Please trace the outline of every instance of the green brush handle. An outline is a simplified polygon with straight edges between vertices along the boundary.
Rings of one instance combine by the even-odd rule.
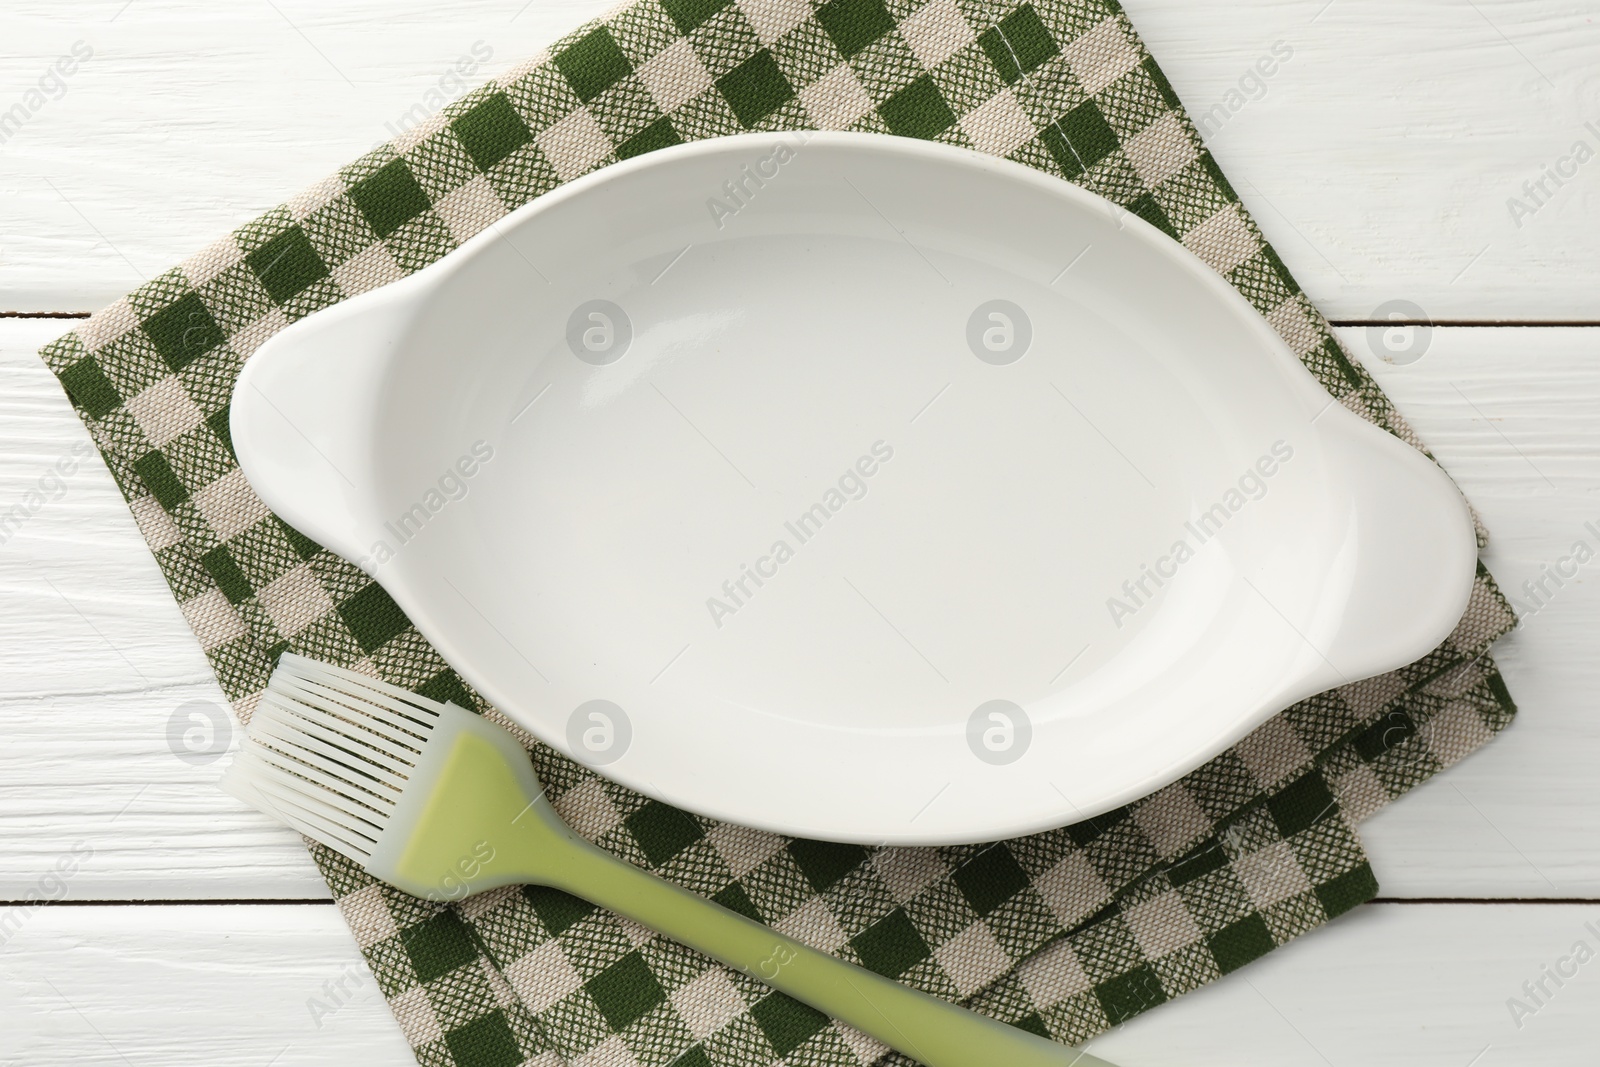
[[[501,729],[458,710],[454,743],[436,738],[413,776],[419,783],[398,807],[366,867],[369,873],[418,896],[447,901],[498,886],[531,882],[562,890],[628,918],[703,953],[877,1039],[929,1067],[1111,1067],[1105,1061],[930,996],[812,948],[611,855],[572,832],[545,798],[517,741]]]
[[[930,1067],[1111,1067],[1106,1061],[959,1007],[810,947],[640,869],[580,839],[571,839],[572,848],[553,863],[547,855],[537,865],[545,882],[633,920],[739,970],[875,1038]]]

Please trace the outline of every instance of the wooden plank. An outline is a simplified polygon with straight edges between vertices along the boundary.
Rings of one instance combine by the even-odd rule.
[[[19,607],[0,618],[0,834],[0,899],[20,897],[60,855],[85,840],[96,852],[69,886],[76,899],[248,897],[297,898],[326,896],[297,839],[214,793],[215,765],[194,767],[173,756],[166,733],[172,713],[190,700],[222,699],[106,472],[93,460],[0,551],[0,584]],[[1600,897],[1600,857],[1588,844],[1600,815],[1600,782],[1591,770],[1600,753],[1600,720],[1591,711],[1600,678],[1591,636],[1600,626],[1600,582],[1571,582],[1497,651],[1523,715],[1508,733],[1461,767],[1378,816],[1364,829],[1386,896]],[[1373,358],[1363,330],[1344,333],[1474,500],[1494,533],[1488,564],[1511,591],[1586,535],[1584,521],[1600,522],[1600,328],[1440,328],[1420,361],[1397,367]],[[71,324],[0,319],[0,511],[22,495],[55,460],[87,437],[32,349]]]
[[[1521,989],[1571,953],[1578,940],[1600,950],[1600,907],[1571,905],[1375,905],[1361,909],[1211,986],[1163,1006],[1090,1043],[1093,1051],[1124,1067],[1251,1067],[1313,1067],[1357,1063],[1374,1067],[1498,1067],[1524,1064],[1563,1067],[1592,1064],[1593,1021],[1600,1013],[1600,962],[1587,961],[1536,1007]],[[414,1062],[336,910],[330,906],[185,906],[49,908],[39,911],[0,953],[0,1062],[169,1067],[180,1064],[239,1067],[364,1064],[403,1067]],[[333,1013],[314,1013],[315,1002],[331,1003],[328,985],[344,979],[346,995]],[[1537,1009],[1515,1022],[1506,1001],[1514,997]]]
[[[190,710],[220,717],[227,705],[114,483],[54,378],[35,355],[36,348],[73,325],[59,320],[0,320],[0,514],[24,504],[25,521],[4,528],[0,554],[0,586],[8,609],[0,615],[0,840],[0,899],[20,900],[74,847],[93,851],[70,879],[66,890],[74,899],[327,897],[299,838],[215,790],[219,763],[183,760]],[[33,490],[42,498],[36,509],[28,503]]]
[[[1407,366],[1375,359],[1365,330],[1343,330],[1343,336],[1471,498],[1492,533],[1485,563],[1525,614],[1520,629],[1499,643],[1495,652],[1521,713],[1508,732],[1449,774],[1435,780],[1369,822],[1362,830],[1385,896],[1600,897],[1600,860],[1592,830],[1600,816],[1600,716],[1594,712],[1600,677],[1594,636],[1600,629],[1600,562],[1590,562],[1560,588],[1551,580],[1531,598],[1523,587],[1570,555],[1578,541],[1600,554],[1600,329],[1596,329],[1435,329],[1425,353]]]
[[[2,112],[81,39],[95,54],[4,145],[0,189],[8,208],[0,228],[0,310],[94,310],[395,134],[406,115],[417,116],[536,52],[610,4],[607,0],[491,0],[464,7],[439,0],[363,1],[331,8],[303,0],[217,7],[192,0],[104,0],[66,16],[48,3],[8,4],[0,15]],[[490,58],[465,79],[454,72],[459,61],[474,59],[474,44]]]
[[[1334,320],[1370,320],[1385,303],[1399,298],[1418,304],[1434,320],[1600,320],[1595,284],[1600,267],[1582,235],[1595,232],[1600,171],[1572,162],[1563,187],[1548,180],[1537,205],[1523,188],[1570,154],[1579,139],[1600,156],[1600,115],[1586,89],[1600,37],[1589,10],[1576,0],[1478,0],[1458,5],[1416,0],[1256,0],[1220,6],[1173,0],[1129,0],[1125,7],[1253,214],[1319,308]],[[1278,46],[1294,53],[1256,88],[1257,65]],[[1527,203],[1533,215],[1509,210],[1513,196]]]
[[[1515,1020],[1507,1002],[1513,996],[1527,1002],[1523,982],[1536,982],[1584,940],[1589,956],[1600,950],[1600,907],[1568,905],[1415,905],[1368,905],[1208,987],[1163,1006],[1090,1044],[1091,1051],[1125,1067],[1250,1067],[1325,1067],[1357,1063],[1367,1067],[1504,1067],[1527,1064],[1569,1067],[1593,1063],[1594,1018],[1600,1017],[1600,964],[1591,959],[1559,988],[1546,979],[1551,996]],[[1574,960],[1561,965],[1571,973]]]
[[[211,1067],[344,1067],[348,1064],[410,1066],[416,1062],[341,916],[332,905],[177,906],[53,907],[36,911],[0,951],[0,1063],[103,1065],[107,1067],[190,1064]]]
[[[1600,150],[1600,116],[1585,93],[1600,33],[1580,0],[1488,0],[1452,5],[1420,0],[1257,0],[1218,6],[1175,0],[1128,0],[1125,6],[1267,233],[1321,308],[1338,320],[1364,320],[1393,298],[1413,301],[1435,319],[1600,320],[1600,264],[1588,244],[1600,223],[1596,169],[1585,164],[1559,187],[1548,180],[1536,206],[1522,187],[1562,161],[1579,139]],[[95,309],[384,139],[415,106],[457,93],[452,68],[477,45],[490,56],[471,77],[501,72],[607,6],[611,0],[489,0],[465,8],[439,0],[354,0],[331,9],[306,0],[202,8],[196,0],[107,0],[70,10],[31,0],[0,12],[0,112],[12,106],[80,39],[95,53],[3,143],[0,309]],[[1513,218],[1513,196],[1537,210]],[[1272,73],[1255,81],[1262,60]]]

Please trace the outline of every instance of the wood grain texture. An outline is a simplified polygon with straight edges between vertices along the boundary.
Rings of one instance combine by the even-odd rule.
[[[1418,304],[1435,320],[1600,320],[1600,267],[1589,240],[1600,217],[1600,166],[1579,165],[1564,188],[1546,182],[1550,194],[1531,217],[1514,218],[1506,203],[1583,140],[1600,154],[1600,70],[1594,62],[1600,40],[1592,9],[1578,0],[1476,0],[1462,4],[1417,0],[1255,0],[1225,5],[1169,0],[1127,0],[1126,9],[1192,115],[1207,134],[1210,146],[1262,228],[1321,310],[1333,320],[1369,320],[1383,303],[1400,298]],[[1246,77],[1278,41],[1293,50],[1254,100]],[[1219,122],[1205,118],[1243,84],[1245,103]]]
[[[1497,1067],[1576,1067],[1593,1062],[1594,1019],[1600,1016],[1600,963],[1592,959],[1559,989],[1547,981],[1551,996],[1517,1027],[1506,1000],[1523,996],[1522,983],[1540,979],[1542,968],[1557,965],[1583,939],[1591,952],[1600,949],[1600,938],[1586,923],[1600,927],[1600,906],[1430,905],[1368,905],[1208,987],[1163,1006],[1090,1044],[1091,1051],[1125,1067]]]
[[[1521,711],[1509,730],[1454,771],[1429,783],[1367,824],[1363,830],[1385,896],[1600,897],[1600,854],[1594,828],[1600,820],[1600,660],[1600,558],[1576,570],[1576,577],[1531,598],[1523,587],[1572,554],[1576,541],[1600,552],[1600,328],[1435,329],[1427,351],[1414,363],[1397,367],[1374,357],[1364,329],[1341,333],[1474,502],[1492,534],[1484,560],[1524,617],[1519,629],[1496,646],[1495,653]]]
[[[1546,979],[1550,996],[1517,1026],[1506,1001],[1514,996],[1533,1006],[1521,988],[1567,956],[1579,940],[1600,949],[1600,905],[1369,905],[1205,989],[1159,1008],[1090,1043],[1091,1051],[1125,1067],[1324,1067],[1354,1063],[1369,1067],[1575,1067],[1592,1064],[1593,1020],[1600,1015],[1600,961],[1590,960],[1559,988]],[[36,913],[0,955],[0,1063],[127,1067],[312,1067],[404,1067],[414,1062],[336,910],[330,906],[181,906],[48,908]],[[345,981],[342,1003],[330,1014],[313,1010],[334,1001],[327,985]]]
[[[328,897],[298,837],[215,790],[219,764],[196,765],[180,759],[187,716],[173,735],[172,716],[194,700],[224,710],[224,697],[117,489],[56,381],[34,352],[73,324],[59,320],[0,320],[0,514],[21,503],[30,512],[20,524],[0,525],[0,583],[6,610],[0,613],[0,879],[0,900],[22,900],[73,846],[93,850],[65,888],[74,899]],[[56,467],[63,457],[80,464],[69,476]],[[27,502],[35,490],[44,501],[35,510]]]
[[[1581,0],[1332,0],[1248,0],[1226,5],[1177,0],[1127,0],[1125,7],[1268,235],[1323,311],[1338,320],[1366,320],[1387,300],[1410,299],[1436,320],[1600,320],[1600,265],[1590,245],[1600,226],[1600,162],[1585,163],[1530,216],[1514,220],[1506,202],[1560,161],[1580,138],[1600,152],[1600,31]],[[0,113],[23,100],[56,59],[82,40],[95,54],[0,145],[0,310],[93,310],[388,137],[402,116],[433,91],[455,94],[450,68],[478,42],[493,53],[474,78],[500,72],[610,5],[608,0],[492,0],[465,7],[436,0],[354,0],[331,8],[305,0],[198,8],[191,0],[101,0],[70,5],[14,0],[0,12]],[[1252,71],[1276,46],[1292,53],[1256,85]]]
[[[36,911],[0,954],[0,1063],[30,1067],[54,1064],[114,1067],[184,1065],[214,1067],[343,1067],[350,1064],[405,1067],[416,1064],[341,916],[332,905],[181,906],[57,907]]]
[[[327,898],[298,840],[214,791],[215,764],[195,767],[174,756],[168,730],[174,712],[191,700],[223,700],[106,471],[93,459],[0,550],[0,584],[15,609],[0,616],[0,835],[0,899],[19,899],[63,852],[82,840],[96,851],[68,887],[76,899]],[[1378,816],[1364,830],[1386,897],[1600,897],[1600,857],[1592,832],[1600,820],[1600,718],[1594,707],[1600,681],[1594,634],[1600,631],[1599,559],[1496,649],[1522,713],[1510,731],[1463,765]],[[1483,513],[1494,535],[1486,561],[1512,593],[1583,538],[1600,547],[1583,523],[1600,519],[1600,328],[1438,328],[1421,360],[1397,367],[1373,357],[1364,329],[1342,331]],[[71,323],[0,319],[0,512],[87,435],[32,350]]]

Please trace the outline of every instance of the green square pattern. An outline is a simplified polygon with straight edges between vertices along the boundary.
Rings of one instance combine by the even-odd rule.
[[[1045,130],[1042,136],[1045,144],[1058,165],[1069,178],[1081,176],[1117,149],[1119,145],[1116,136],[1097,105],[1091,99],[1078,106]]]
[[[1167,998],[1158,974],[1148,965],[1131,969],[1111,979],[1096,985],[1094,992],[1110,1025],[1115,1026],[1164,1002]]]
[[[190,291],[141,323],[144,332],[156,348],[167,368],[173,371],[181,370],[226,340],[226,336],[198,294]]]
[[[625,823],[652,866],[659,866],[674,858],[686,848],[705,835],[695,817],[664,803],[653,800],[628,818]]]
[[[1253,914],[1226,927],[1208,939],[1208,945],[1222,974],[1228,974],[1272,950],[1276,944],[1265,922],[1260,915]]]
[[[661,5],[681,34],[689,34],[696,30],[714,15],[730,6],[733,0],[660,0]]]
[[[85,413],[88,418],[96,420],[103,418],[123,405],[123,397],[102,371],[97,361],[92,357],[85,357],[62,371],[60,377],[64,389],[73,403]]]
[[[452,130],[478,168],[486,172],[509,157],[520,148],[532,140],[532,135],[522,117],[503,93],[496,93],[452,123]]]
[[[304,230],[295,225],[246,256],[246,263],[273,300],[281,305],[329,275],[329,269],[312,245]]]
[[[389,238],[405,224],[429,208],[427,197],[411,170],[402,160],[395,160],[368,177],[352,185],[347,194],[379,238]]]
[[[753,128],[796,96],[795,89],[778,65],[770,50],[762,49],[718,80],[715,84],[744,128]]]
[[[554,936],[559,936],[597,910],[594,905],[556,889],[540,886],[530,885],[523,887],[523,892],[543,926]]]
[[[230,554],[226,546],[220,545],[201,557],[202,565],[215,582],[230,604],[237,605],[253,595],[254,590],[248,579]]]
[[[904,909],[897,909],[852,939],[851,943],[866,968],[891,978],[899,978],[916,965],[929,958],[933,954],[925,940],[912,923]]]
[[[751,1014],[779,1058],[787,1057],[828,1026],[827,1016],[781,993],[773,993],[755,1004],[751,1010]]]
[[[453,911],[443,911],[429,919],[401,931],[400,939],[420,981],[426,983],[474,962],[478,957],[470,929]]]
[[[586,983],[585,988],[613,1030],[621,1032],[666,1000],[666,994],[658,979],[638,952],[632,952]]]
[[[150,493],[162,507],[170,511],[188,502],[190,491],[178,477],[166,455],[158,451],[151,451],[134,462],[133,469]]]
[[[1338,805],[1319,772],[1312,771],[1291,783],[1269,801],[1268,807],[1282,835],[1291,836],[1313,825],[1320,820],[1334,816]]]
[[[719,905],[755,921],[764,923],[768,920],[752,900],[743,886],[737,882],[732,882],[711,898]]]
[[[554,61],[582,103],[589,103],[632,72],[631,65],[609,30],[601,25],[571,45],[557,52]]]
[[[929,139],[934,139],[955,124],[955,114],[931,77],[924,74],[880,106],[878,111],[891,133],[901,136]]]
[[[1154,195],[1147,194],[1132,201],[1128,207],[1129,212],[1135,215],[1171,236],[1176,237],[1177,232],[1171,220]]]
[[[1379,757],[1416,736],[1418,732],[1417,724],[1403,708],[1395,708],[1356,738],[1354,743],[1357,752],[1362,758],[1370,761]]]
[[[229,444],[227,398],[244,357],[282,325],[376,283],[364,263],[419,270],[459,244],[469,219],[442,200],[485,180],[508,210],[557,187],[573,166],[575,136],[609,140],[580,149],[596,165],[746,128],[807,129],[821,122],[969,146],[989,121],[968,116],[1006,90],[1035,127],[1008,151],[1015,160],[1084,185],[1179,240],[1215,219],[1246,238],[1225,276],[1269,321],[1289,324],[1282,337],[1332,397],[1407,440],[1415,439],[1379,389],[1342,347],[1258,230],[1115,0],[1040,0],[934,7],[912,0],[639,0],[566,36],[549,55],[446,107],[432,132],[381,148],[340,171],[342,177],[236,231],[234,262],[212,250],[142,286],[117,305],[43,350],[130,502],[227,695],[242,712],[253,706],[278,655],[292,648],[482,712],[490,709],[423,639],[379,585],[263,510],[245,489]],[[1077,1042],[1234,969],[1375,896],[1378,886],[1339,796],[1362,795],[1363,813],[1412,789],[1464,755],[1459,738],[1494,736],[1516,710],[1486,649],[1515,619],[1484,570],[1458,633],[1416,665],[1306,700],[1160,794],[1090,820],[1001,845],[904,850],[785,839],[701,820],[625,790],[539,744],[529,754],[559,810],[600,845],[749,917],[795,930],[915,987],[1057,1040]],[[313,855],[346,914],[363,916],[363,950],[384,991],[404,1012],[431,1011],[438,1025],[407,1027],[426,1067],[501,1067],[624,1059],[683,1067],[868,1067],[843,1033],[817,1012],[558,890],[509,888],[460,906],[426,905],[379,886],[344,859],[314,846]],[[1191,161],[1151,184],[1123,150],[1157,125]],[[301,603],[332,605],[282,634],[261,592],[289,575]],[[1287,865],[1282,882],[1307,888],[1267,908],[1254,907],[1245,888],[1267,863]],[[1010,969],[971,991],[972,952],[998,952],[1033,969],[1028,984]],[[712,1033],[701,1028],[709,1002],[724,1005]],[[1152,941],[1150,915],[1179,917]],[[190,428],[167,440],[175,414]]]
[[[831,888],[860,866],[869,853],[862,846],[795,839],[789,843],[787,850],[811,887],[818,892]]]
[[[626,141],[617,146],[616,151],[619,159],[625,159],[660,149],[684,143],[669,119],[664,117],[657,120]]]
[[[859,54],[875,41],[894,29],[894,20],[881,0],[831,0],[816,9],[815,16],[843,57],[848,60]]]
[[[1048,60],[1060,54],[1060,46],[1045,26],[1036,9],[1031,3],[1024,3],[978,37],[980,45],[1006,84],[1013,84],[1040,67]]]
[[[458,1067],[514,1067],[523,1062],[523,1055],[503,1013],[493,1012],[476,1018],[465,1025],[448,1031],[445,1035],[446,1044]]]
[[[986,850],[954,872],[953,879],[972,908],[981,917],[987,917],[1028,886],[1030,879],[1013,854],[1004,844],[998,844]]]
[[[1378,884],[1369,865],[1363,864],[1316,886],[1316,894],[1320,903],[1329,917],[1334,918],[1373,898],[1377,894]]]
[[[338,614],[362,649],[369,653],[375,652],[390,640],[410,628],[409,621],[395,602],[381,586],[374,582],[368,584],[356,594],[337,606]]]

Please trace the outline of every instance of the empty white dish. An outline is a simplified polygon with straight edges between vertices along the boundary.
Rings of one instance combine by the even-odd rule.
[[[289,524],[373,573],[429,640],[484,695],[539,737],[639,791],[707,815],[802,836],[845,841],[933,844],[1009,837],[1097,815],[1177,779],[1295,700],[1414,661],[1448,635],[1469,598],[1477,553],[1468,512],[1452,482],[1427,458],[1333,402],[1256,311],[1183,246],[1101,198],[1024,166],[945,146],[878,135],[754,134],[683,145],[611,166],[537,199],[426,270],[285,328],[247,362],[232,403],[233,442],[250,483]]]

